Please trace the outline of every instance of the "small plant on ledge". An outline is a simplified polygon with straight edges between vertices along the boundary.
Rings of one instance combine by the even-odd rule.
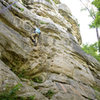
[[[36,77],[32,79],[34,82],[38,83],[42,83],[43,81],[41,77]]]
[[[49,91],[45,94],[44,94],[47,98],[51,99],[54,94],[55,94],[53,90],[47,90]]]

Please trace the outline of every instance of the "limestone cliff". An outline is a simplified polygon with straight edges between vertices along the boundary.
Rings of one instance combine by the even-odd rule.
[[[96,59],[82,51],[80,46],[81,42],[81,38],[79,28],[76,19],[72,15],[69,9],[65,4],[61,4],[59,0],[15,0],[0,0],[0,93],[7,90],[6,86],[12,87],[20,82],[23,86],[19,92],[17,96],[23,96],[27,97],[35,94],[35,99],[38,100],[95,100],[100,100],[100,63]],[[35,26],[40,27],[41,31],[41,35],[38,42],[38,46],[35,46],[30,37],[30,36],[34,30]]]

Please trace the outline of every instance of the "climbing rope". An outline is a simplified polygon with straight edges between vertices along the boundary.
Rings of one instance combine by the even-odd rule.
[[[0,11],[0,14],[3,13],[13,5],[18,2],[16,1],[14,1],[14,2],[6,7]]]

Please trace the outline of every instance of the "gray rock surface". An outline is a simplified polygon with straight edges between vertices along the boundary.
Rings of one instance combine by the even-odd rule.
[[[29,96],[36,95],[36,100],[78,100],[99,100],[100,88],[100,63],[96,59],[82,51],[82,50],[79,44],[81,44],[81,38],[79,29],[78,24],[76,20],[71,13],[69,9],[66,5],[60,3],[59,0],[54,2],[54,0],[40,0],[28,0],[30,1],[24,0],[19,0],[16,4],[11,6],[9,9],[5,9],[8,5],[12,3],[12,0],[1,0],[0,3],[0,17],[0,90],[1,94],[6,89],[6,85],[10,85],[8,86],[11,87],[19,83],[23,83],[23,87],[20,92],[19,96]],[[35,46],[30,37],[34,30],[35,26],[40,27],[41,31],[41,35],[39,38],[37,46]],[[60,4],[56,4],[57,1]]]
[[[26,82],[21,82],[21,81],[10,69],[7,65],[5,65],[0,59],[0,93],[4,91],[7,91],[8,88],[11,88],[19,84],[23,84],[22,85],[19,91],[18,96],[22,96],[27,97],[34,95],[33,96],[35,95],[37,100],[49,100],[47,98],[42,95],[42,94],[37,91],[32,87],[29,85],[28,86]]]

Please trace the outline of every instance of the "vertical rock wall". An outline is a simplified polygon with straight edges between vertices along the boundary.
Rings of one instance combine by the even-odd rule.
[[[3,84],[12,84],[12,87],[13,86],[11,78],[6,79],[1,77],[7,77],[7,75],[3,74],[2,70],[4,66],[9,67],[8,71],[10,75],[14,77],[15,85],[19,82],[21,82],[25,88],[25,86],[30,90],[21,90],[23,91],[27,94],[32,95],[36,94],[36,99],[41,100],[47,100],[51,98],[51,100],[89,100],[87,99],[94,100],[99,100],[100,92],[100,63],[95,59],[89,55],[88,55],[83,51],[82,50],[80,46],[81,42],[81,38],[79,28],[76,20],[72,15],[69,9],[66,5],[62,4],[61,4],[59,0],[20,0],[18,1],[8,9],[4,8],[7,7],[15,1],[13,0],[1,0],[0,3],[0,12],[1,10],[0,17],[0,63],[4,65],[0,65],[0,72],[1,76],[0,81],[0,91],[3,86]],[[30,37],[34,30],[34,29],[37,25],[41,30],[41,35],[39,38],[37,46],[35,46]],[[22,97],[26,95],[22,93]],[[33,88],[32,93],[30,88]],[[30,87],[31,84],[34,87]],[[49,92],[49,97],[48,94],[48,90]],[[39,97],[37,96],[39,93]],[[4,81],[9,80],[6,82]],[[3,64],[5,63],[6,65]],[[5,68],[4,71],[6,70]],[[13,73],[14,75],[11,74]],[[18,82],[16,81],[19,80]]]

